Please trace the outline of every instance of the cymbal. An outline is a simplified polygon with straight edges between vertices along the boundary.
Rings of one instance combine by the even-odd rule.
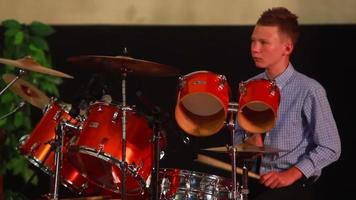
[[[156,76],[161,77],[170,76],[174,76],[178,74],[179,70],[173,67],[166,65],[160,64],[155,62],[142,60],[124,56],[105,56],[89,55],[83,56],[71,57],[67,59],[68,62],[79,65],[79,66],[88,67],[93,69],[100,70],[114,71],[122,73],[123,72],[132,73],[136,75],[147,76]]]
[[[66,78],[75,78],[72,76],[64,73],[47,67],[41,66],[38,62],[31,58],[31,57],[28,56],[23,58],[15,60],[0,58],[0,63],[8,65],[16,66],[17,67],[25,70],[37,72],[54,76]]]
[[[231,164],[229,164],[211,157],[202,154],[198,154],[196,159],[195,160],[195,161],[218,168],[228,171],[232,171],[232,167]],[[255,178],[255,179],[259,179],[260,177],[259,175],[252,172],[248,172],[248,177]],[[236,173],[243,175],[243,169],[236,167]]]
[[[260,147],[246,143],[241,143],[243,144],[236,145],[232,148],[235,148],[237,152],[253,153],[272,154],[280,152],[283,152],[284,150],[279,149],[267,146]],[[222,147],[216,147],[204,149],[203,150],[211,151],[216,152],[225,153],[229,153],[231,148],[233,147],[229,146],[224,146]]]
[[[45,106],[49,104],[50,99],[41,91],[31,84],[24,80],[20,78],[14,82],[10,87],[10,88],[13,92],[32,105],[42,110],[43,110]],[[5,82],[8,83],[12,81],[15,77],[14,75],[10,74],[4,74],[2,77]]]

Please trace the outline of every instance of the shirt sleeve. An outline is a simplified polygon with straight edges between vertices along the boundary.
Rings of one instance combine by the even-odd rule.
[[[305,100],[303,108],[303,113],[306,120],[307,126],[312,134],[307,140],[312,140],[311,150],[296,164],[296,167],[301,170],[304,175],[308,178],[312,175],[315,171],[320,170],[326,166],[339,159],[341,152],[341,143],[336,123],[333,116],[326,94],[325,90],[322,88],[318,88],[310,91]]]

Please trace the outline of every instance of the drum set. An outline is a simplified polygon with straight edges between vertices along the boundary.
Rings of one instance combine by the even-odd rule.
[[[215,200],[246,200],[249,191],[247,181],[249,177],[258,178],[258,175],[248,171],[245,166],[241,169],[236,166],[236,156],[240,153],[254,153],[260,155],[268,153],[278,153],[278,149],[248,145],[244,143],[223,147],[208,148],[204,150],[227,153],[231,156],[231,165],[199,154],[196,161],[231,171],[232,179],[200,172],[170,168],[159,168],[161,150],[167,146],[159,124],[149,124],[146,118],[136,113],[135,106],[127,104],[126,95],[127,77],[132,75],[145,76],[177,76],[180,72],[175,68],[154,62],[136,59],[125,56],[79,56],[69,58],[67,61],[81,67],[85,67],[118,73],[121,78],[121,88],[122,98],[120,104],[113,104],[110,98],[103,98],[89,104],[89,108],[82,110],[76,115],[71,114],[72,106],[55,98],[50,98],[22,78],[22,72],[17,75],[5,74],[1,77],[8,85],[0,92],[0,96],[9,88],[27,102],[43,111],[42,117],[30,134],[23,136],[19,142],[20,153],[28,159],[30,163],[42,170],[52,178],[52,190],[48,198],[59,199],[59,186],[63,185],[80,197],[98,196],[102,199],[117,198],[121,199],[188,200],[198,199]],[[213,135],[226,126],[230,129],[232,142],[234,140],[237,124],[250,134],[262,134],[273,128],[277,117],[280,93],[274,81],[261,79],[242,82],[238,85],[239,102],[230,102],[230,88],[226,77],[210,71],[196,71],[179,77],[175,115],[176,122],[183,131],[195,137],[204,137]],[[40,65],[33,59],[27,57],[22,59],[14,60],[0,58],[0,63],[17,67],[22,71],[29,71],[67,78],[74,78],[69,75]],[[240,186],[235,173],[241,173],[243,178]]]

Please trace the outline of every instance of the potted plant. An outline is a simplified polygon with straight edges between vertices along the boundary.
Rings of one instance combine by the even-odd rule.
[[[26,159],[18,152],[17,148],[20,138],[26,134],[30,134],[34,123],[31,118],[32,104],[26,104],[24,108],[17,112],[1,120],[0,121],[0,188],[0,193],[5,191],[5,199],[13,199],[26,198],[25,195],[21,195],[19,191],[11,190],[7,191],[6,185],[3,175],[8,174],[21,177],[26,183],[34,174]],[[30,56],[40,64],[47,67],[51,67],[51,59],[50,50],[46,38],[55,32],[53,28],[43,23],[35,21],[29,24],[23,24],[13,19],[2,21],[3,33],[2,43],[1,47],[2,53],[1,57],[9,59],[18,59],[26,56]],[[61,78],[48,76],[40,73],[29,73],[22,78],[35,86],[46,94],[56,97],[59,97],[58,85],[62,82]],[[19,96],[8,90],[0,98],[0,117],[8,113],[16,107],[21,100]],[[17,70],[15,66],[0,66],[0,74],[2,75],[6,73],[15,74]],[[38,181],[35,175],[31,180],[31,184],[36,184]],[[0,90],[6,86],[4,81],[0,80]]]

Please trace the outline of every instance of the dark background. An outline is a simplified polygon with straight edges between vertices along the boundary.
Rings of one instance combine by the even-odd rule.
[[[177,76],[165,77],[137,76],[130,73],[127,82],[127,97],[129,105],[136,105],[138,110],[150,116],[150,109],[137,97],[136,92],[140,91],[148,99],[151,104],[159,107],[168,125],[164,127],[167,133],[167,144],[166,155],[160,162],[160,167],[185,169],[229,177],[230,173],[192,161],[201,148],[221,146],[230,143],[230,136],[226,128],[210,137],[198,138],[188,135],[179,129],[175,123],[174,114],[174,107],[176,103],[178,76],[199,70],[209,70],[226,76],[231,90],[230,102],[236,102],[237,87],[239,82],[245,80],[261,71],[255,68],[250,57],[249,49],[252,26],[53,26],[57,32],[48,38],[52,56],[54,68],[74,76],[73,80],[65,79],[60,88],[61,100],[68,103],[77,104],[95,72],[89,68],[76,66],[67,62],[68,57],[83,55],[104,55],[109,56],[122,55],[125,47],[128,51],[128,56],[139,59],[151,61],[176,67],[181,71]],[[348,196],[353,195],[355,189],[352,159],[355,137],[353,133],[354,111],[354,99],[355,86],[351,70],[354,66],[356,39],[356,25],[303,25],[302,34],[292,57],[292,62],[297,70],[317,80],[325,87],[339,130],[342,142],[342,153],[340,159],[323,170],[322,176],[316,184],[319,199],[337,199]],[[117,71],[109,71],[101,70],[104,81],[114,99],[121,102],[121,74]],[[36,192],[44,194],[49,185],[45,177],[40,184],[44,185]],[[204,152],[207,156],[217,157],[227,161],[226,156],[216,155]]]

